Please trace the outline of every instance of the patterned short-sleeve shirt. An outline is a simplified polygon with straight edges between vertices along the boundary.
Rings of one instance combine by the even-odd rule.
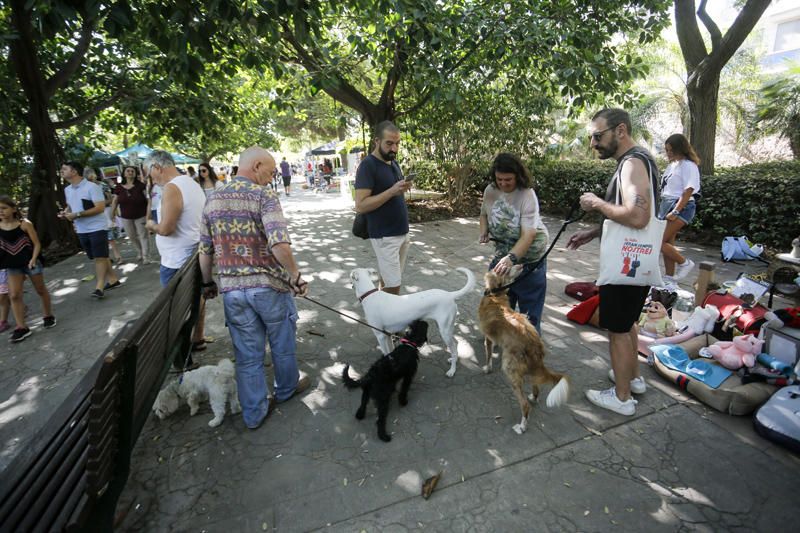
[[[243,177],[236,177],[228,183],[211,193],[203,213],[200,243],[200,253],[215,256],[220,282],[220,292],[251,288],[268,287],[284,292],[287,286],[274,278],[288,279],[288,273],[279,263],[271,251],[273,246],[280,243],[290,243],[289,233],[277,194],[271,187],[262,187]]]
[[[540,217],[538,200],[533,189],[516,189],[509,193],[505,193],[490,183],[485,189],[481,209],[481,215],[487,215],[489,232],[495,243],[495,255],[499,257],[506,256],[520,238],[522,227],[537,230],[533,242],[525,254],[519,258],[520,262],[527,263],[536,262],[544,253],[548,245],[549,237],[548,232]]]

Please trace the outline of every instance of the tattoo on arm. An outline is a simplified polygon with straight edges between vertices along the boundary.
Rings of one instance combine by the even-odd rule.
[[[642,196],[638,194],[637,193],[634,197],[634,206],[640,208],[644,210],[648,210],[648,200]]]

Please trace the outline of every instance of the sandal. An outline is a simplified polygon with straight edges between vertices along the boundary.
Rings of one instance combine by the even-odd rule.
[[[191,351],[194,352],[198,352],[206,350],[207,348],[206,342],[203,340],[204,341],[192,342],[191,347]]]

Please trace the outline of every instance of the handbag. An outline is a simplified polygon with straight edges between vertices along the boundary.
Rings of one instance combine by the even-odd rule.
[[[352,231],[353,235],[362,239],[369,239],[368,228],[366,215],[361,213],[357,213],[355,217],[353,222]]]
[[[655,192],[651,181],[651,213],[649,223],[645,228],[637,229],[620,224],[610,219],[604,220],[600,249],[600,273],[597,281],[597,285],[663,286],[659,262],[660,252],[666,221],[657,219],[655,211]],[[620,193],[621,185],[619,176],[617,176],[617,202],[620,203]]]

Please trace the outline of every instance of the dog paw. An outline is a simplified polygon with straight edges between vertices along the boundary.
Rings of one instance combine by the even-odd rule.
[[[236,414],[241,413],[242,410],[240,404],[236,403],[238,404],[232,405],[231,406],[231,412],[232,414]]]
[[[221,418],[215,418],[210,421],[209,421],[208,425],[211,427],[216,427],[220,425],[222,423],[223,419]]]
[[[516,433],[520,435],[524,433],[526,430],[526,426],[522,424],[514,424],[513,429]]]
[[[527,397],[529,401],[536,403],[538,403],[538,396],[533,394],[534,393],[530,393]]]
[[[355,414],[355,418],[359,420],[360,420],[364,419],[365,415],[365,411],[363,410],[358,410]]]
[[[453,377],[455,373],[455,369],[450,369],[446,372],[446,376],[450,378],[452,378]]]
[[[389,442],[393,439],[392,438],[389,434],[383,433],[385,434],[380,434],[378,435],[381,440],[385,442]]]
[[[492,366],[490,365],[484,365],[482,368],[484,373],[487,374],[491,373],[492,371]]]

